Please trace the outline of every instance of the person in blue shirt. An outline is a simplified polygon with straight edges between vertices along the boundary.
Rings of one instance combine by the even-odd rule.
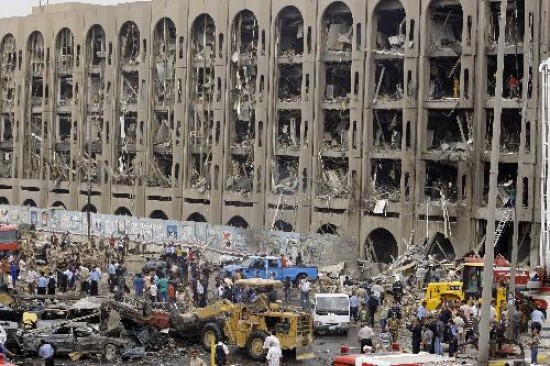
[[[49,282],[48,278],[45,277],[45,273],[43,272],[41,272],[41,276],[38,278],[37,283],[37,294],[40,295],[46,295],[48,282]]]
[[[427,316],[426,301],[423,301],[417,310],[417,316],[419,320],[421,320],[425,318]]]
[[[144,291],[144,279],[141,274],[139,274],[139,273],[135,275],[134,280],[134,285],[135,293],[137,297],[143,297]]]
[[[38,351],[38,355],[44,360],[44,365],[47,366],[55,366],[54,359],[54,355],[55,353],[53,347],[45,340],[41,340],[41,345]]]
[[[91,271],[89,275],[90,283],[90,296],[97,296],[98,294],[98,286],[99,282],[101,279],[101,273],[97,267],[95,269]]]

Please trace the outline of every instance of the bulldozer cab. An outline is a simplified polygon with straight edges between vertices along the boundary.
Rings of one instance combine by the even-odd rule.
[[[476,299],[474,300],[480,299],[482,292],[483,264],[484,263],[466,263],[463,268],[463,278],[464,298],[469,299]]]
[[[437,282],[429,283],[426,292],[425,299],[427,310],[436,310],[443,298],[449,301],[460,300],[481,300],[482,291],[483,267],[483,262],[476,262],[472,263],[465,263],[463,269],[462,282],[458,281],[452,282]],[[495,307],[498,320],[501,312],[506,306],[506,297],[507,289],[500,284],[493,283],[492,298],[495,302]]]
[[[275,335],[280,342],[281,349],[291,357],[299,359],[308,358],[312,344],[312,324],[310,314],[306,313],[279,311],[267,311],[259,312],[244,305],[239,310],[232,313],[230,319],[225,323],[224,332],[238,347],[245,348],[252,359],[258,360],[263,357],[264,348],[264,340],[270,334]]]
[[[264,357],[264,340],[270,334],[275,335],[280,342],[281,349],[292,358],[303,359],[312,357],[311,348],[313,341],[312,336],[313,332],[311,314],[294,311],[274,311],[268,305],[254,304],[238,304],[230,314],[224,325],[224,334],[235,346],[246,349],[251,359],[260,360]],[[262,295],[256,300],[262,302]]]
[[[442,299],[446,299],[447,301],[462,300],[463,298],[463,286],[462,282],[456,281],[454,282],[435,282],[429,283],[426,292],[426,298],[425,296],[426,306],[427,310],[436,310],[440,303]]]
[[[226,304],[215,309],[211,306],[210,312],[201,314],[211,316],[225,312],[224,322],[214,322],[206,324],[202,333],[203,346],[209,351],[211,342],[224,338],[230,343],[246,350],[250,358],[254,360],[261,360],[265,357],[264,341],[269,334],[275,335],[278,339],[282,350],[289,358],[304,359],[315,357],[312,351],[313,337],[313,326],[311,314],[295,310],[283,310],[268,303],[267,298],[261,289],[282,286],[281,281],[251,279],[249,280],[239,280],[235,282],[236,286],[254,287],[260,294],[256,297],[255,301],[250,303]]]

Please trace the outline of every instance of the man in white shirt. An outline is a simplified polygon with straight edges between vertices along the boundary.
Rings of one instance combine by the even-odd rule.
[[[34,270],[34,266],[30,266],[28,272],[27,270],[27,275],[26,279],[28,286],[30,295],[35,293],[35,285],[39,277],[39,276],[35,269]]]
[[[472,314],[472,310],[470,306],[468,304],[467,300],[462,300],[462,304],[460,307],[460,311],[463,312],[465,318],[468,319],[469,319]]]
[[[279,342],[278,338],[274,335],[270,333],[269,332],[267,337],[266,337],[264,341],[263,348],[264,350],[268,350],[273,343],[275,342],[279,343]]]
[[[307,277],[301,279],[299,283],[300,295],[300,301],[301,305],[304,310],[309,310],[310,308],[309,292],[310,288],[310,283]]]
[[[544,314],[538,309],[540,308],[537,308],[531,312],[531,330],[536,329],[540,332],[542,327],[541,326],[542,324],[545,320]]]
[[[372,328],[370,327],[368,323],[367,323],[360,329],[357,336],[358,338],[359,344],[360,342],[361,353],[365,353],[364,348],[365,350],[365,346],[373,347],[373,343],[372,339],[374,336],[374,332]]]
[[[271,344],[268,351],[266,356],[267,366],[280,366],[282,357],[282,351],[279,344],[279,343],[278,339],[277,341],[271,343]]]
[[[478,319],[479,317],[479,304],[478,306],[477,302],[474,302],[471,308],[471,312],[473,320],[474,319]]]

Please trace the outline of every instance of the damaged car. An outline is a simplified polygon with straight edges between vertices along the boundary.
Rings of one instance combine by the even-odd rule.
[[[101,335],[101,334],[86,323],[69,323],[47,331],[37,332],[29,332],[22,335],[21,340],[21,347],[24,354],[34,354],[38,352],[42,340],[46,340],[51,344],[55,351],[56,355],[68,355],[76,351],[82,355],[91,354],[98,354],[103,355],[105,360],[109,362],[115,361],[124,351],[129,346],[129,342],[125,340]]]

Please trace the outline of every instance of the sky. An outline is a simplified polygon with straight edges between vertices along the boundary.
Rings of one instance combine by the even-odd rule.
[[[1,18],[16,16],[22,16],[30,14],[33,6],[38,6],[40,0],[0,0],[2,11],[0,15]],[[136,0],[49,0],[50,4],[72,2],[92,3],[95,4],[110,5],[120,3],[135,1]],[[46,0],[42,0],[43,4]]]

